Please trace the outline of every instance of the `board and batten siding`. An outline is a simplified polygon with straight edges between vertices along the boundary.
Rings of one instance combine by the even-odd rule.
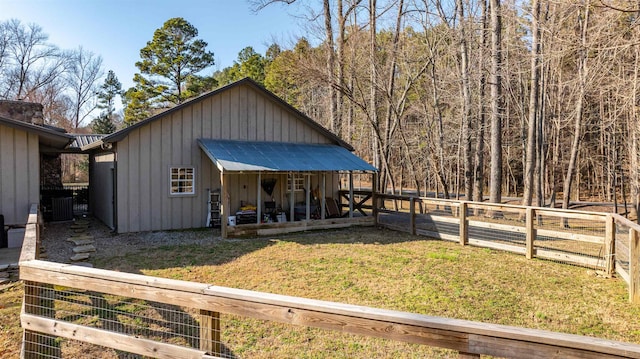
[[[30,205],[34,203],[39,203],[40,160],[38,135],[22,130],[0,125],[0,212],[4,217],[5,225],[24,225],[27,221]]]
[[[95,217],[100,220],[109,227],[113,229],[115,224],[114,221],[114,185],[115,157],[114,153],[101,153],[93,156],[93,160],[90,161],[92,168],[90,168],[90,194],[89,198],[91,202],[90,206]]]
[[[132,131],[123,139],[116,143],[117,211],[117,232],[124,232],[194,228],[205,227],[207,215],[207,189],[220,189],[220,172],[202,152],[197,143],[197,138],[304,143],[332,143],[324,135],[300,118],[298,114],[286,108],[265,94],[247,85],[240,85],[196,101],[176,111],[171,111],[157,119]],[[195,167],[195,195],[169,195],[169,170],[171,166]],[[244,180],[254,183],[245,188],[238,184],[231,190],[238,206],[244,191],[248,201],[255,200],[257,188],[257,178],[252,176]],[[328,186],[337,181],[332,178],[327,180]]]

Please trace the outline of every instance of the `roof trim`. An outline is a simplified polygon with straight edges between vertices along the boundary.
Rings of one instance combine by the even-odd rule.
[[[16,129],[24,130],[24,131],[36,134],[42,139],[47,140],[47,144],[56,147],[65,148],[75,140],[74,136],[42,126],[32,124],[21,121],[15,120],[0,116],[0,124]]]
[[[250,78],[245,76],[245,78],[203,94],[139,122],[133,125],[120,130],[104,138],[101,142],[117,142],[125,138],[131,132],[136,129],[167,115],[180,110],[194,103],[208,98],[235,87],[243,85],[248,85],[257,90],[265,94],[273,100],[281,105],[286,109],[298,116],[313,128],[317,130],[336,144],[351,151],[355,150],[352,146],[330,131],[285,101]],[[95,146],[83,148],[84,151],[95,147],[99,144],[94,142]]]

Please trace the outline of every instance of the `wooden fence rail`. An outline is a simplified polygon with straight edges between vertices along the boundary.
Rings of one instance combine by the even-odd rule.
[[[126,297],[196,309],[204,317],[200,322],[200,348],[196,349],[173,344],[162,343],[126,334],[83,325],[55,318],[46,313],[47,297],[33,290],[25,298],[21,320],[25,333],[29,333],[32,347],[43,338],[67,338],[146,356],[160,358],[213,358],[219,355],[221,341],[219,327],[220,313],[237,315],[243,317],[323,329],[451,349],[459,352],[460,358],[478,358],[482,355],[510,358],[640,358],[640,345],[561,333],[445,318],[338,303],[214,286],[207,284],[160,278],[37,260],[38,226],[28,227],[20,264],[21,280],[41,286],[70,286],[79,290]],[[55,357],[60,353],[55,351],[40,355],[31,351],[23,357]]]
[[[560,261],[603,270],[606,276],[611,276],[618,271],[629,286],[629,301],[640,304],[640,226],[617,214],[514,205],[463,201],[444,199],[377,194],[374,205],[378,209],[375,213],[394,213],[408,216],[408,225],[391,223],[382,223],[377,215],[373,222],[377,225],[400,231],[458,242],[463,245],[469,244],[511,252],[524,255],[529,259],[538,258]],[[559,240],[567,240],[602,245],[603,249],[601,258],[562,250],[536,247],[535,242],[541,237],[549,237]],[[416,224],[418,211],[423,205],[433,205],[446,208],[450,216],[439,214],[429,215],[429,220],[435,223],[446,223],[458,225],[459,230],[455,233],[446,233],[418,228]],[[513,234],[524,234],[524,247],[493,240],[483,240],[471,237],[469,232],[470,227],[501,231]],[[622,272],[616,268],[615,245],[617,226],[628,230],[629,256],[629,272]],[[471,209],[485,211],[485,213],[500,212],[519,214],[520,226],[483,220],[477,216],[475,220],[469,220],[469,213]],[[603,227],[602,235],[578,233],[564,227],[569,220],[587,221],[590,225]],[[409,202],[409,212],[405,213],[386,209],[384,205],[385,200]],[[537,224],[544,217],[560,218],[559,228],[553,229],[543,228]]]

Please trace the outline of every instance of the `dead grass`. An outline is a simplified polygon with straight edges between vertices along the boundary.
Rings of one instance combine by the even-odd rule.
[[[539,260],[528,260],[518,255],[416,237],[393,231],[366,228],[254,239],[230,240],[215,240],[208,244],[175,246],[168,245],[98,258],[93,262],[97,267],[239,288],[447,317],[541,329],[640,343],[640,308],[628,303],[627,288],[623,281],[597,278],[587,269]],[[443,350],[273,323],[222,315],[222,338],[228,351],[237,357],[360,358],[424,357],[441,358],[455,356],[450,352]],[[16,351],[20,331],[17,324],[19,305],[8,312],[1,308],[2,323],[14,323],[2,328],[1,342],[6,353],[0,357],[11,357]],[[0,293],[0,304],[10,300],[19,303],[21,291],[17,289]]]
[[[0,358],[18,358],[20,354],[20,347],[22,336],[22,330],[20,326],[20,313],[23,295],[23,287],[21,283],[13,283],[6,285],[0,285]]]
[[[262,239],[222,240],[207,246],[167,246],[144,252],[124,254],[104,260],[99,266],[118,270],[239,288],[447,317],[588,335],[630,342],[640,343],[640,324],[637,320],[640,309],[627,303],[627,288],[623,281],[596,278],[590,270],[541,260],[527,260],[521,256],[491,250],[460,246],[454,243],[435,241],[386,230],[358,229]],[[254,336],[242,331],[244,320],[236,319],[227,325],[225,338],[234,338],[233,350],[238,354],[259,355],[268,344],[244,338]],[[320,339],[311,349],[323,353],[331,340]],[[340,341],[346,347],[364,345],[370,340]],[[277,336],[289,338],[301,328],[287,328]],[[274,331],[272,324],[254,324],[248,327],[258,326],[267,332]],[[273,334],[258,335],[264,341]]]

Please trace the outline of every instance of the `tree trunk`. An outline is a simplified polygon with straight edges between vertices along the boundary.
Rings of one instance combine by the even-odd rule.
[[[465,199],[469,201],[473,201],[473,183],[472,156],[471,149],[472,145],[471,140],[471,94],[469,80],[469,70],[468,47],[465,28],[465,16],[463,0],[456,0],[456,6],[458,10],[459,26],[459,50],[460,62],[461,90],[463,99],[462,118],[462,130],[461,134],[462,138],[464,177],[464,191]]]
[[[640,60],[640,50],[636,45],[635,50],[635,60],[633,86],[632,96],[631,115],[628,120],[628,127],[630,139],[629,151],[630,163],[630,187],[632,206],[632,211],[631,216],[635,215],[637,223],[640,223],[640,136],[640,117],[637,109],[638,97],[637,93],[639,89],[638,88]]]
[[[340,124],[340,120],[337,116],[337,104],[336,91],[334,86],[335,82],[335,78],[334,74],[335,68],[335,58],[333,34],[332,19],[330,5],[330,0],[323,0],[323,7],[325,24],[327,56],[327,74],[329,81],[328,85],[329,107],[329,115],[332,132],[339,136],[341,131]]]
[[[479,109],[478,122],[477,126],[478,130],[476,141],[474,165],[474,189],[473,198],[479,202],[483,202],[484,190],[484,148],[485,126],[485,109],[486,87],[486,76],[485,71],[481,69],[479,85]],[[480,66],[484,66],[487,41],[487,27],[486,0],[481,0],[482,12],[482,41],[479,53],[479,62]],[[476,208],[476,215],[478,215]]]
[[[377,109],[377,86],[376,49],[376,0],[369,0],[369,24],[370,46],[369,50],[370,72],[370,121],[373,127],[372,130],[372,151],[374,166],[377,168],[381,168],[379,141],[376,131],[377,127],[379,127]],[[381,189],[385,189],[386,185],[385,177],[381,177],[379,182]]]
[[[531,31],[533,35],[531,54],[531,72],[529,100],[529,108],[527,132],[527,138],[524,182],[523,205],[527,206],[531,206],[532,202],[534,185],[534,172],[536,165],[537,120],[538,108],[539,84],[539,55],[540,51],[539,40],[539,28],[538,23],[540,15],[540,5],[539,0],[533,0],[532,9],[532,27]]]
[[[500,0],[490,0],[491,26],[491,75],[490,79],[491,99],[491,163],[490,186],[490,203],[501,203],[502,169],[502,112],[501,77],[502,58],[501,49],[501,25]]]
[[[575,107],[575,111],[574,132],[570,152],[570,156],[563,187],[563,197],[562,208],[566,210],[569,206],[571,190],[576,171],[577,163],[577,157],[579,149],[583,116],[584,99],[586,90],[587,66],[587,33],[589,14],[589,3],[585,4],[584,16],[579,19],[581,27],[581,48],[578,54],[578,60],[579,92]],[[563,218],[563,226],[568,228],[568,221]]]

